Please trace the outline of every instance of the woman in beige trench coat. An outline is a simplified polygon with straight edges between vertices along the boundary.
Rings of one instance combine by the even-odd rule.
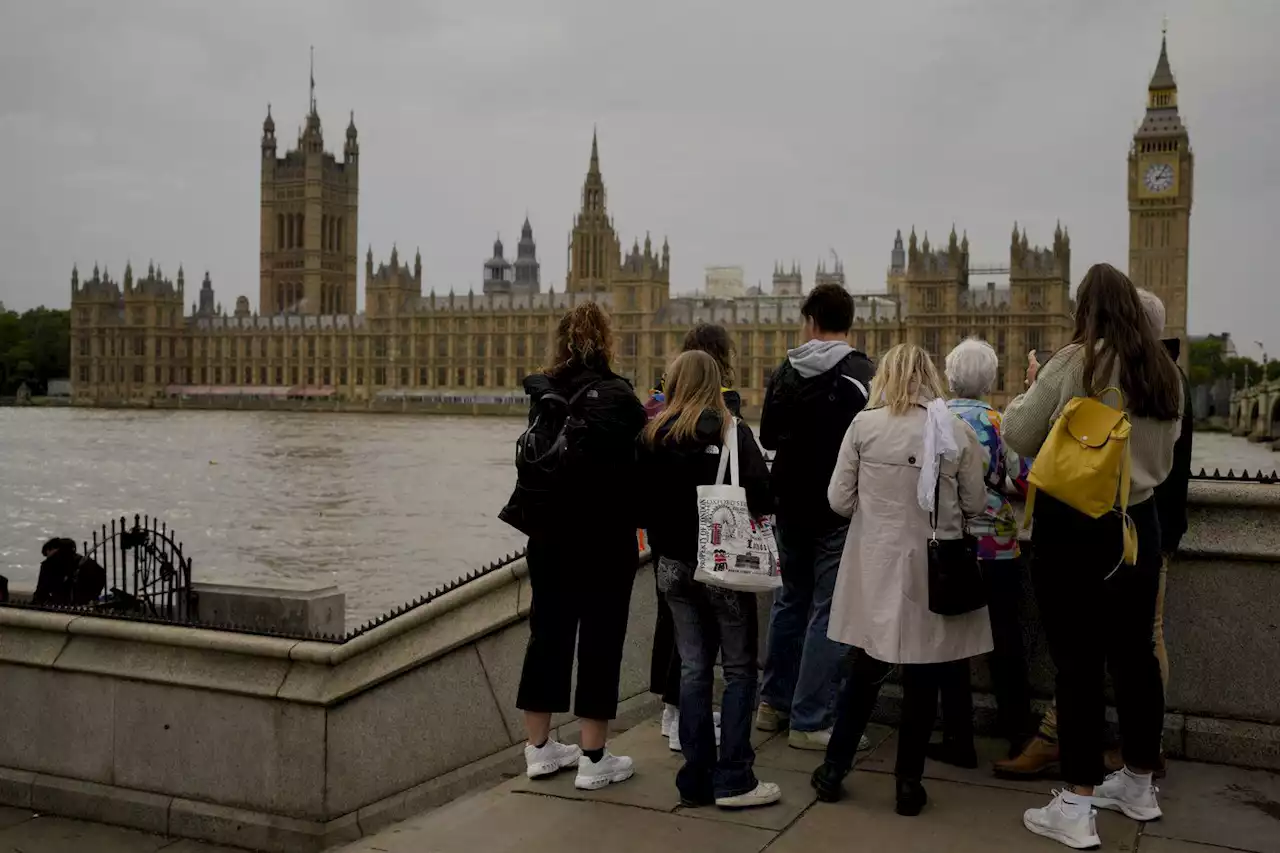
[[[812,782],[821,800],[837,800],[882,684],[895,665],[901,664],[904,694],[896,769],[898,814],[917,815],[928,800],[921,783],[927,743],[934,725],[940,686],[972,657],[992,651],[992,636],[986,607],[957,617],[933,614],[928,607],[927,542],[933,534],[929,511],[937,495],[937,538],[960,539],[966,518],[981,514],[985,506],[984,451],[972,429],[947,411],[942,383],[928,355],[920,348],[906,343],[890,349],[881,360],[870,394],[871,404],[853,420],[844,440],[827,493],[833,511],[852,518],[832,602],[829,638],[854,647],[852,669],[838,700],[836,721],[823,765],[815,771]],[[972,708],[947,710],[970,716]]]

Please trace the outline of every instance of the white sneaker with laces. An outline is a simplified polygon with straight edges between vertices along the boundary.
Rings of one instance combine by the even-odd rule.
[[[749,808],[773,804],[779,802],[782,796],[780,786],[771,782],[758,782],[756,787],[750,791],[739,795],[717,798],[715,802],[718,807],[726,809],[734,809]]]
[[[575,788],[582,790],[597,790],[610,784],[628,780],[634,773],[634,765],[631,758],[624,756],[615,756],[606,750],[600,761],[594,762],[584,753],[578,761],[578,771],[575,780]]]
[[[1163,815],[1156,796],[1158,789],[1152,783],[1151,775],[1139,776],[1130,772],[1125,768],[1110,774],[1102,784],[1095,787],[1092,802],[1096,807],[1119,811],[1134,820],[1145,822],[1158,819]]]
[[[1096,812],[1089,805],[1087,797],[1078,797],[1085,802],[1067,802],[1064,798],[1069,793],[1065,791],[1055,791],[1053,800],[1044,808],[1028,809],[1024,814],[1024,826],[1035,834],[1051,839],[1074,849],[1088,849],[1102,846],[1096,828]]]
[[[530,779],[542,778],[556,774],[562,769],[575,766],[583,753],[578,745],[563,744],[549,738],[546,743],[540,748],[528,743],[525,748],[525,755],[527,768],[526,773]]]
[[[670,704],[665,704],[664,707],[661,720],[661,734],[665,737],[669,737],[674,727],[678,727],[678,717],[679,711],[678,707]]]

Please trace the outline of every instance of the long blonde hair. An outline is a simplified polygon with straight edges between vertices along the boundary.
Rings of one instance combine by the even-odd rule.
[[[666,381],[667,402],[663,411],[650,421],[643,434],[645,442],[651,447],[656,445],[659,430],[668,423],[673,424],[663,440],[677,442],[693,437],[702,413],[709,409],[720,414],[723,436],[733,422],[721,392],[721,369],[715,358],[705,352],[694,350],[679,354],[669,368]]]
[[[885,406],[894,414],[901,415],[916,403],[917,396],[932,397],[946,399],[946,393],[935,366],[925,350],[913,344],[899,344],[888,350],[879,361],[870,392],[872,407]]]

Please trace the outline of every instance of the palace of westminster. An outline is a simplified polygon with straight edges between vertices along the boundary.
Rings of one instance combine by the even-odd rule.
[[[423,294],[422,259],[402,260],[394,247],[385,264],[366,253],[364,313],[357,312],[359,146],[354,120],[347,126],[342,160],[326,151],[314,96],[296,146],[280,157],[269,109],[261,141],[261,204],[259,313],[240,295],[230,315],[218,304],[207,272],[188,315],[183,269],[170,281],[157,266],[136,277],[128,265],[118,282],[96,268],[84,281],[73,268],[71,374],[76,402],[144,405],[158,397],[378,399],[460,397],[478,401],[516,396],[523,377],[543,363],[561,314],[584,299],[605,303],[615,323],[615,369],[644,391],[664,370],[689,328],[699,320],[724,324],[736,340],[736,382],[747,405],[760,405],[768,377],[799,338],[805,286],[798,268],[775,268],[769,293],[756,288],[736,298],[670,294],[670,247],[654,248],[648,237],[625,252],[609,215],[595,138],[568,249],[569,265],[564,288],[543,291],[532,228],[525,220],[514,263],[506,258],[499,240],[485,264],[482,294]],[[1048,247],[1036,246],[1014,225],[1007,266],[971,267],[969,241],[952,231],[943,244],[896,235],[883,290],[856,295],[851,343],[873,357],[902,341],[918,343],[939,358],[967,335],[980,335],[995,346],[1002,365],[991,402],[1002,406],[1020,386],[1027,350],[1053,350],[1066,342],[1073,328],[1069,233],[1058,227]],[[1167,335],[1185,338],[1189,224],[1193,167],[1189,138],[1177,110],[1177,90],[1163,40],[1143,119],[1128,153],[1131,278],[1163,298],[1168,313]],[[819,266],[813,283],[846,282],[839,262],[832,271]],[[980,279],[1006,276],[1008,285],[982,284]]]

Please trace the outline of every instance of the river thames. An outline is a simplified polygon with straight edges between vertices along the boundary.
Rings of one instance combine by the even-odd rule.
[[[170,412],[43,408],[0,408],[0,514],[0,572],[19,585],[35,584],[41,543],[54,535],[82,539],[109,518],[137,512],[157,516],[177,532],[198,580],[293,587],[333,584],[346,593],[349,628],[523,546],[524,538],[495,517],[514,485],[513,448],[524,422],[517,418],[249,412]],[[1223,434],[1197,433],[1193,467],[1274,470],[1280,463],[1280,453]]]

